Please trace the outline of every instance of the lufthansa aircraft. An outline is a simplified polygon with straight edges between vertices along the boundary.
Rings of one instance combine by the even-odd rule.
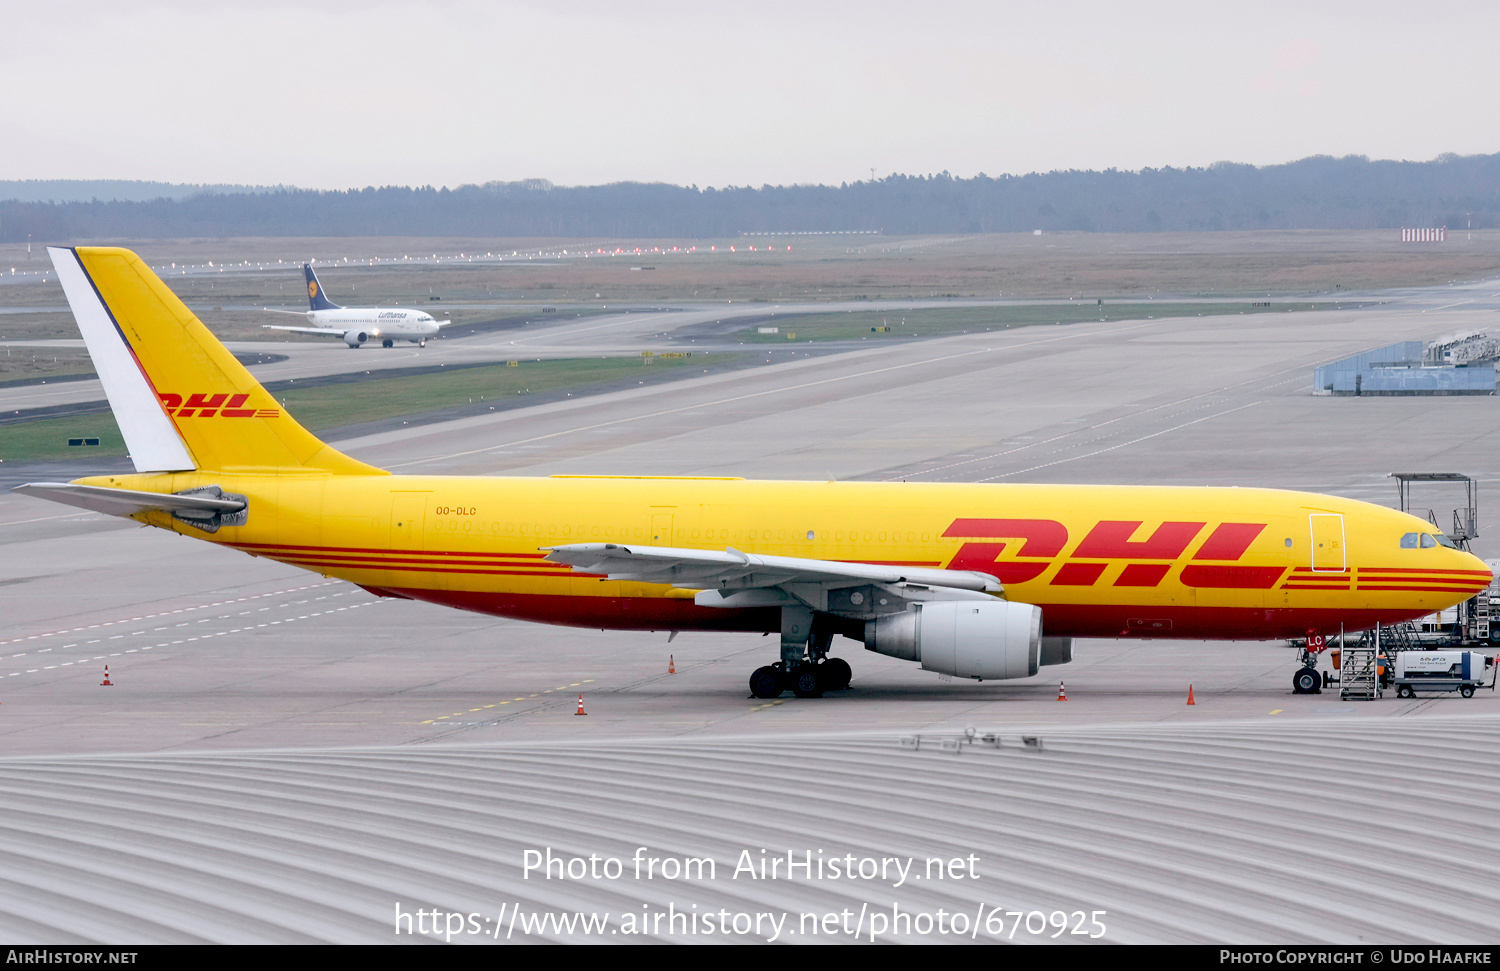
[[[352,348],[357,348],[367,341],[380,340],[383,347],[390,348],[398,341],[407,341],[425,346],[426,340],[451,321],[438,322],[425,312],[395,308],[344,308],[327,300],[311,264],[304,264],[310,308],[305,315],[311,323],[322,326],[307,327],[263,325],[268,328],[293,332],[340,337]]]
[[[814,695],[849,684],[850,666],[828,654],[835,634],[950,677],[988,680],[1034,676],[1040,665],[1070,661],[1073,637],[1232,639],[1289,639],[1411,620],[1450,607],[1488,586],[1492,572],[1424,520],[1363,502],[1309,493],[1240,488],[756,481],[735,478],[570,476],[523,478],[393,475],[339,453],[304,430],[252,377],[136,255],[123,249],[81,248],[50,251],[129,449],[137,473],[20,486],[23,493],[112,514],[355,583],[374,593],[538,622],[613,629],[779,632],[780,655],[750,675],[755,696]]]

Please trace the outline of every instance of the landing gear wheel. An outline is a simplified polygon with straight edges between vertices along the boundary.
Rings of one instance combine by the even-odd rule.
[[[809,665],[805,665],[792,672],[790,679],[791,686],[795,695],[800,698],[814,698],[821,697],[823,693],[823,688],[817,667]]]
[[[390,339],[384,339],[381,345],[385,348],[392,348],[394,345],[394,341]]]
[[[770,699],[779,697],[785,689],[782,673],[773,666],[764,666],[755,670],[750,677],[749,686],[753,696],[757,698]]]
[[[1302,668],[1295,673],[1293,679],[1293,689],[1295,694],[1312,694],[1321,692],[1321,675],[1313,668]]]
[[[821,675],[825,690],[842,690],[847,688],[852,678],[852,669],[848,662],[840,658],[830,658],[822,664]]]
[[[1475,690],[1472,685],[1465,685],[1460,687],[1459,691],[1463,698],[1469,698],[1473,696]]]

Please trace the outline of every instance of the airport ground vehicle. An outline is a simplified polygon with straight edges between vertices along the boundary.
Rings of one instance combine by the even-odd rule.
[[[1457,691],[1465,698],[1472,697],[1476,689],[1485,686],[1485,673],[1491,672],[1489,686],[1493,691],[1495,683],[1494,659],[1475,651],[1454,650],[1450,651],[1403,651],[1396,654],[1392,681],[1398,697],[1413,698],[1416,691]]]
[[[392,475],[333,449],[298,425],[135,254],[118,248],[50,250],[138,472],[26,486],[17,491],[121,516],[359,584],[375,594],[548,623],[625,630],[730,630],[780,634],[780,658],[750,675],[752,694],[814,696],[849,683],[850,665],[828,656],[835,634],[947,676],[985,680],[1029,677],[1045,664],[1070,661],[1073,637],[1275,639],[1400,623],[1443,609],[1489,586],[1492,571],[1421,519],[1368,503],[1312,493],[1234,488],[871,482],[775,482],[723,477],[577,476],[526,478]]]

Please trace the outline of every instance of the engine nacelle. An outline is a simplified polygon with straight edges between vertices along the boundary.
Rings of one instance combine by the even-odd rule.
[[[369,338],[367,333],[359,330],[349,330],[343,336],[343,340],[352,348],[358,348],[362,343],[366,342]]]
[[[867,650],[920,663],[923,669],[955,677],[994,680],[1030,677],[1038,672],[1041,649],[1041,609],[1033,605],[997,600],[983,602],[965,601],[939,601],[912,604],[907,611],[878,618],[865,624],[865,645]]]

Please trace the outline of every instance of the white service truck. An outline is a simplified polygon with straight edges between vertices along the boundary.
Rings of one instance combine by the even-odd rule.
[[[1398,697],[1411,698],[1417,690],[1426,690],[1450,692],[1456,690],[1465,698],[1471,697],[1476,688],[1485,686],[1486,672],[1494,669],[1494,659],[1476,651],[1455,650],[1439,651],[1408,651],[1397,652],[1394,657],[1395,667],[1393,682]],[[1491,672],[1489,686],[1495,688],[1495,675]]]

